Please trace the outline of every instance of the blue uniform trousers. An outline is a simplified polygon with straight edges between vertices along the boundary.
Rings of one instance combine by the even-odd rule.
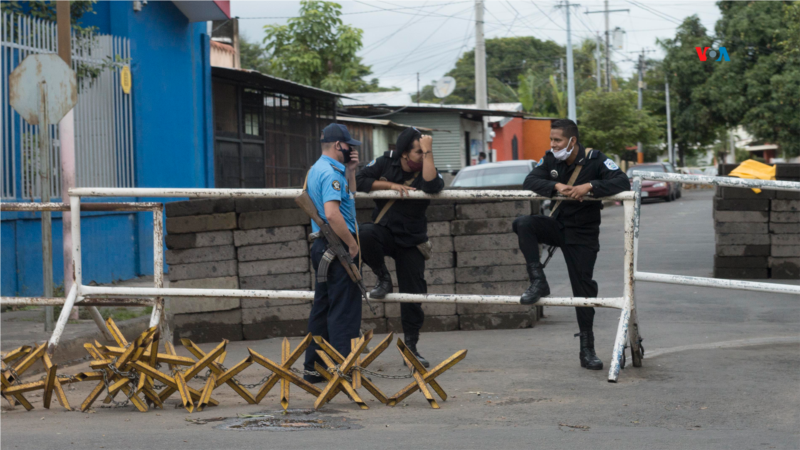
[[[359,337],[362,313],[361,292],[357,284],[351,280],[344,268],[337,259],[330,263],[326,283],[315,282],[315,296],[308,324],[308,331],[314,336],[321,336],[328,342],[341,354],[346,357],[351,351],[351,339]],[[321,259],[328,245],[324,238],[319,238],[312,244],[311,255],[312,264],[316,274]],[[318,362],[322,367],[326,367],[316,352],[320,347],[313,341],[306,351],[304,369],[311,371],[316,370],[313,363]],[[321,382],[323,378],[306,375],[305,379],[310,382]]]

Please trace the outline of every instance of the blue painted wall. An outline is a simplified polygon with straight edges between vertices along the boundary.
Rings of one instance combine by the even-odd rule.
[[[133,11],[132,2],[99,2],[94,5],[95,14],[85,15],[83,25],[96,25],[101,33],[130,38],[134,129],[135,174],[137,187],[213,187],[213,130],[209,50],[206,22],[192,23],[169,1],[147,3],[140,12]],[[151,213],[84,213],[82,217],[82,233],[84,282],[106,283],[142,275],[153,275],[153,233]],[[42,273],[41,233],[39,216],[31,213],[3,212],[0,239],[1,295],[42,296]],[[56,286],[63,281],[63,267],[60,213],[53,213],[54,276]],[[123,199],[87,199],[83,201],[173,201],[181,199],[127,198]]]

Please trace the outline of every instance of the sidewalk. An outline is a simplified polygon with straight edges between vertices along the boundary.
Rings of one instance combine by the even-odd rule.
[[[1,312],[0,318],[2,322],[0,329],[0,349],[4,352],[26,345],[31,345],[47,342],[53,333],[44,331],[44,307],[28,307],[23,310]],[[105,339],[92,319],[70,320],[66,326],[60,340],[59,346],[53,359],[55,364],[62,364],[82,359],[88,356],[82,344],[96,340],[102,343],[114,344]],[[99,309],[104,318],[111,316],[126,337],[132,337],[137,335],[146,328],[149,322],[149,308],[141,307],[118,308],[114,307],[103,307]],[[126,286],[149,287],[153,285],[152,277],[142,277],[108,284],[112,286]],[[89,317],[83,311],[80,317]],[[169,281],[165,279],[165,287],[169,286]],[[58,319],[56,315],[54,322]]]

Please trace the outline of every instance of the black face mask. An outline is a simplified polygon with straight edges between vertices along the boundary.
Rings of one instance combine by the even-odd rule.
[[[340,146],[338,150],[343,154],[344,164],[348,163],[351,159],[350,153],[353,149],[344,149],[346,148]]]

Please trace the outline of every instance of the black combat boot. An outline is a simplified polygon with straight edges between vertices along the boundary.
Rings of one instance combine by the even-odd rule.
[[[378,281],[374,289],[369,292],[371,298],[380,299],[384,299],[386,295],[393,292],[393,285],[390,273],[385,264],[383,264],[378,268],[373,270],[373,271],[377,277]]]
[[[603,363],[596,355],[594,345],[594,338],[593,331],[584,331],[574,335],[575,337],[580,336],[580,351],[579,355],[581,367],[591,370],[603,370]]]
[[[416,345],[419,339],[419,334],[404,334],[404,341],[406,346],[416,357],[419,362],[426,368],[430,367],[430,363],[423,357],[419,353],[417,350]]]
[[[542,297],[550,295],[550,290],[543,270],[543,266],[538,262],[536,262],[527,264],[527,269],[531,283],[530,287],[524,292],[520,299],[520,303],[524,305],[530,305],[535,303]]]

